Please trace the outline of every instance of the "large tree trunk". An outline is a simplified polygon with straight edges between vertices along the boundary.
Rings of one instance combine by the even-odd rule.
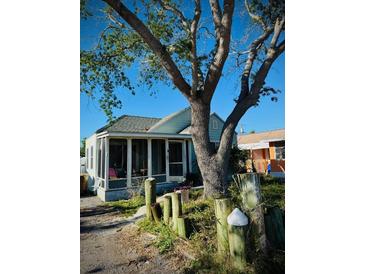
[[[207,197],[216,197],[214,198],[225,196],[227,191],[227,184],[226,180],[230,153],[230,149],[225,150],[223,154],[218,154],[214,151],[214,147],[210,144],[209,135],[209,125],[210,109],[210,105],[203,102],[203,100],[197,99],[191,103],[192,115],[191,130],[192,138],[199,168],[203,179],[204,189],[204,196]]]

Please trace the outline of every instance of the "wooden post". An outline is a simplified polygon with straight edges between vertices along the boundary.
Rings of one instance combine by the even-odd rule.
[[[163,209],[163,216],[164,222],[167,226],[171,221],[170,218],[172,215],[171,200],[171,196],[169,195],[165,195],[163,199],[164,206]]]
[[[191,228],[189,220],[186,216],[181,216],[183,217],[178,217],[177,219],[178,233],[179,237],[185,238],[185,239],[189,237],[191,232]]]
[[[174,192],[169,195],[171,195],[172,205],[172,216],[173,230],[176,232],[178,232],[177,220],[182,214],[181,197],[181,193]]]
[[[229,248],[232,262],[234,267],[242,271],[246,266],[245,243],[245,227],[248,223],[248,220],[244,213],[243,213],[236,207],[228,217],[227,216],[228,230]]]
[[[252,222],[253,226],[253,236],[257,245],[254,249],[259,251],[264,254],[267,254],[268,250],[267,239],[265,230],[264,215],[264,211],[262,205],[262,200],[260,186],[260,178],[258,174],[254,173],[246,173],[244,174],[238,174],[233,176],[234,180],[240,185],[241,189],[241,194],[243,202],[243,206],[248,214]]]
[[[158,223],[161,221],[162,212],[161,207],[159,203],[155,203],[151,205],[151,210],[153,217],[154,221]]]
[[[232,209],[231,200],[228,198],[223,198],[219,199],[215,199],[215,213],[217,221],[216,222],[217,230],[218,252],[220,255],[224,255],[228,253],[229,249],[228,239],[227,216],[231,213]]]
[[[285,232],[283,216],[282,210],[278,207],[274,207],[272,208],[268,208],[267,213],[266,215],[265,213],[265,229],[266,235],[268,240],[271,245],[278,249],[285,250]]]
[[[148,220],[152,220],[153,218],[151,211],[151,205],[155,203],[156,203],[156,179],[152,178],[149,178],[145,180],[145,195],[146,213],[146,217]]]
[[[182,188],[181,193],[182,204],[188,203],[189,201],[189,189],[183,189]]]

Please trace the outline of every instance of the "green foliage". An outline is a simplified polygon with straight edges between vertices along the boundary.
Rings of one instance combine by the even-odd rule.
[[[86,19],[90,16],[92,16],[92,14],[88,8],[87,9],[87,4],[88,0],[80,0],[80,18],[85,20]]]
[[[278,206],[279,208],[284,209],[285,207],[285,184],[276,182],[278,183],[272,183],[262,184],[261,187],[262,196],[265,204],[265,206],[270,207]]]
[[[285,183],[283,183],[282,179],[278,178],[268,175],[263,175],[260,177],[261,193],[263,201],[265,207],[272,207],[277,206],[284,210],[285,206]],[[242,195],[240,186],[233,182],[230,182],[228,190],[229,194],[235,206],[245,210],[242,206]]]
[[[202,188],[200,189],[191,189],[189,193],[189,196],[191,200],[196,200],[203,197],[204,191],[204,189]]]
[[[127,217],[132,215],[136,213],[139,207],[143,206],[145,203],[144,197],[142,196],[135,196],[128,200],[121,200],[112,202],[108,202],[107,201],[106,206],[111,207],[117,210],[122,214],[120,215]]]
[[[250,0],[248,2],[251,13],[255,14],[257,16],[264,22],[266,26],[272,26],[274,25],[277,18],[282,19],[285,15],[285,0],[271,0],[267,1],[257,0]],[[256,19],[253,19],[255,23],[260,23],[260,21]]]
[[[245,163],[248,158],[248,151],[246,150],[240,150],[237,146],[233,146],[231,150],[230,160],[229,164],[231,168],[233,173],[240,173],[244,171],[243,169],[245,168]]]
[[[86,138],[83,138],[81,142],[80,151],[80,155],[81,157],[85,157],[86,149]]]
[[[172,250],[176,236],[169,226],[168,226],[163,223],[159,223],[153,222],[147,219],[144,219],[136,223],[138,225],[140,230],[148,232],[157,235],[157,237],[155,241],[154,240],[154,245],[158,248],[160,253],[162,254],[168,251]]]
[[[101,32],[99,40],[95,48],[81,51],[80,62],[80,66],[81,92],[82,92],[94,98],[98,97],[100,106],[110,121],[113,121],[113,109],[117,109],[122,107],[122,103],[115,93],[119,89],[129,90],[133,94],[135,94],[135,87],[130,80],[127,72],[133,64],[138,64],[139,74],[136,86],[146,85],[151,90],[156,82],[162,82],[170,84],[169,78],[159,59],[144,42],[139,35],[121,20],[119,15],[110,7],[106,5],[99,16],[101,18],[101,23],[105,24],[105,29]],[[188,66],[185,64],[190,57],[189,53],[191,46],[186,31],[179,24],[177,18],[154,3],[154,1],[141,1],[139,4],[133,3],[136,14],[145,19],[144,22],[149,29],[160,42],[166,47],[166,51],[170,53],[175,62],[187,73]],[[87,1],[81,1],[81,13],[83,18],[92,15],[88,11]]]

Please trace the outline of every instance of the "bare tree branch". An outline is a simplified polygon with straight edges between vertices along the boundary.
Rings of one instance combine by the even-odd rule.
[[[275,47],[281,32],[283,28],[285,23],[285,19],[284,18],[280,20],[278,19],[276,20],[274,28],[274,32],[270,45],[271,48],[273,48]]]
[[[266,56],[265,60],[261,65],[255,76],[254,82],[251,87],[251,93],[254,99],[259,99],[259,93],[266,77],[273,63],[282,52],[284,52],[285,48],[285,40],[284,40],[275,48],[270,48]]]
[[[182,12],[175,7],[170,5],[162,0],[157,0],[157,1],[161,6],[164,10],[170,11],[174,13],[180,19],[181,23],[186,30],[189,30],[189,23],[185,16],[184,16]]]
[[[196,35],[201,14],[201,6],[200,0],[195,0],[195,8],[194,17],[191,26],[190,30],[191,34],[192,50],[191,48],[192,69],[192,95],[196,95],[196,91],[198,86],[199,80],[199,66],[197,58],[197,40]]]
[[[264,81],[272,65],[277,58],[285,49],[285,39],[276,48],[269,48],[264,61],[261,65],[255,76],[254,82],[249,89],[248,82],[253,63],[256,57],[254,49],[252,55],[250,54],[253,59],[251,61],[247,60],[243,75],[242,75],[240,95],[233,110],[226,120],[224,124],[221,136],[221,140],[217,155],[218,160],[223,157],[232,144],[232,139],[231,137],[239,121],[249,108],[253,106],[258,102],[260,95],[260,91],[264,83]],[[265,41],[273,31],[273,29],[271,29],[269,34],[265,33],[252,43],[257,45]]]
[[[219,2],[218,0],[210,0],[209,3],[210,3],[213,20],[215,27],[216,38],[219,39],[221,36],[221,28],[222,14]]]
[[[217,38],[217,48],[212,62],[209,67],[205,81],[204,86],[204,100],[207,104],[210,102],[215,90],[221,76],[224,64],[228,56],[229,51],[230,47],[230,38],[232,22],[232,18],[234,7],[234,0],[225,0],[223,14],[221,18],[220,25]],[[217,24],[216,21],[219,16],[219,9],[215,6],[219,2],[211,0],[211,7],[215,24]]]
[[[174,84],[183,94],[188,100],[190,97],[191,86],[186,82],[177,66],[169,54],[166,50],[166,47],[161,44],[159,40],[155,37],[141,20],[133,13],[119,0],[103,0],[107,3],[138,33],[141,36],[145,43],[147,43],[151,49],[161,60],[162,65],[163,65]]]
[[[249,89],[249,79],[250,75],[255,59],[256,59],[258,50],[260,47],[273,31],[273,29],[271,28],[264,32],[261,36],[251,43],[249,51],[249,53],[243,72],[241,79],[241,90],[240,95],[238,100],[243,100],[244,96],[248,95]]]

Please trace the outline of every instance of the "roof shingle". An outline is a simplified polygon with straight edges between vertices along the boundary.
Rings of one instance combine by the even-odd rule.
[[[274,130],[256,133],[240,135],[238,137],[238,144],[245,144],[258,143],[263,141],[272,140],[277,140],[275,139],[281,140],[285,140],[285,129],[277,129],[279,130]]]
[[[161,120],[161,118],[143,117],[139,116],[123,115],[116,120],[110,124],[103,127],[97,130],[96,133],[99,133],[104,131],[113,132],[146,132],[155,124]]]

